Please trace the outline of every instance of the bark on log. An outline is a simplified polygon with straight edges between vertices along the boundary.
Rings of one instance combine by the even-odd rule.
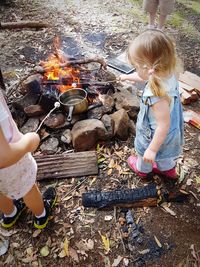
[[[50,25],[48,23],[36,21],[18,21],[16,22],[4,22],[6,23],[2,22],[0,24],[0,29],[7,29],[24,28],[40,28],[49,27]]]
[[[35,156],[35,157],[38,167],[37,181],[38,180],[54,178],[65,178],[81,176],[92,175],[97,175],[98,173],[97,159],[96,152],[94,151],[85,151],[87,152],[82,152],[66,154],[55,155],[51,155]]]

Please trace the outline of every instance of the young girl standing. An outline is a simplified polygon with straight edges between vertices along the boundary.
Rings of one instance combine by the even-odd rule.
[[[145,179],[146,175],[152,172],[161,174],[171,179],[177,179],[175,168],[176,164],[176,159],[182,151],[183,139],[183,125],[182,106],[181,106],[176,75],[178,64],[174,45],[170,38],[162,32],[158,30],[146,30],[137,37],[131,44],[128,51],[128,56],[130,61],[136,68],[136,72],[129,75],[121,75],[119,79],[135,82],[147,82],[143,94],[141,98],[140,109],[138,116],[136,127],[135,148],[137,155],[128,157],[128,163],[132,170]]]
[[[42,198],[41,194],[36,184],[36,180],[37,166],[35,161],[30,152],[34,152],[36,150],[40,140],[38,135],[35,133],[28,133],[24,135],[19,132],[15,123],[12,118],[11,114],[0,90],[0,209],[3,213],[1,225],[5,228],[9,228],[13,226],[19,217],[26,205],[32,211],[35,216],[34,223],[34,227],[41,229],[47,225],[49,216],[56,197],[55,190],[52,188],[47,189]],[[24,202],[20,199],[23,198]]]

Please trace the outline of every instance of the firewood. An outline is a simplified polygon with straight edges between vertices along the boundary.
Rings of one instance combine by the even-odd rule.
[[[183,82],[191,86],[192,87],[194,87],[196,92],[197,92],[199,96],[200,94],[200,77],[197,76],[197,75],[187,71],[182,74],[180,74],[179,81]]]
[[[186,105],[191,103],[192,102],[197,100],[198,98],[198,96],[196,92],[195,91],[193,92],[189,92],[184,89],[181,87],[179,87],[179,91],[181,96],[181,101],[183,105]]]
[[[64,63],[60,64],[60,67],[64,68],[65,67],[72,65],[72,66],[78,64],[86,64],[90,63],[95,62],[99,63],[101,66],[101,68],[105,69],[107,68],[107,64],[104,58],[98,57],[93,57],[91,58],[86,58],[74,60],[70,60]]]
[[[24,28],[40,28],[49,27],[49,24],[44,22],[34,21],[18,21],[16,22],[1,22],[0,25],[0,29],[7,29]]]
[[[67,154],[54,155],[50,155],[34,156],[36,160],[38,167],[37,181],[38,180],[56,178],[65,178],[81,176],[92,175],[97,175],[98,173],[97,159],[96,152],[94,151],[86,151],[84,152],[79,152]]]

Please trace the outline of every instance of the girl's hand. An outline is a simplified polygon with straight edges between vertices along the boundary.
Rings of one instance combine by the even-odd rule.
[[[123,74],[119,76],[119,81],[124,81],[128,80],[129,76],[125,74]]]
[[[34,132],[32,132],[25,134],[23,137],[24,141],[28,143],[27,144],[29,152],[34,152],[37,148],[40,142],[40,138],[38,134]]]
[[[153,164],[155,160],[156,154],[157,153],[151,150],[152,149],[147,148],[143,156],[144,163],[145,162]]]

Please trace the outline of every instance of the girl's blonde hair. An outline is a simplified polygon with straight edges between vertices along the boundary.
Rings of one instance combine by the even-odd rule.
[[[149,85],[153,94],[160,97],[166,97],[170,100],[168,95],[163,85],[162,79],[164,79],[173,74],[178,74],[181,65],[177,57],[175,46],[172,40],[165,34],[161,31],[157,30],[146,30],[137,37],[134,40],[130,45],[128,51],[128,58],[132,65],[137,66],[141,68],[148,69],[152,71],[152,75],[150,75],[149,81]]]

